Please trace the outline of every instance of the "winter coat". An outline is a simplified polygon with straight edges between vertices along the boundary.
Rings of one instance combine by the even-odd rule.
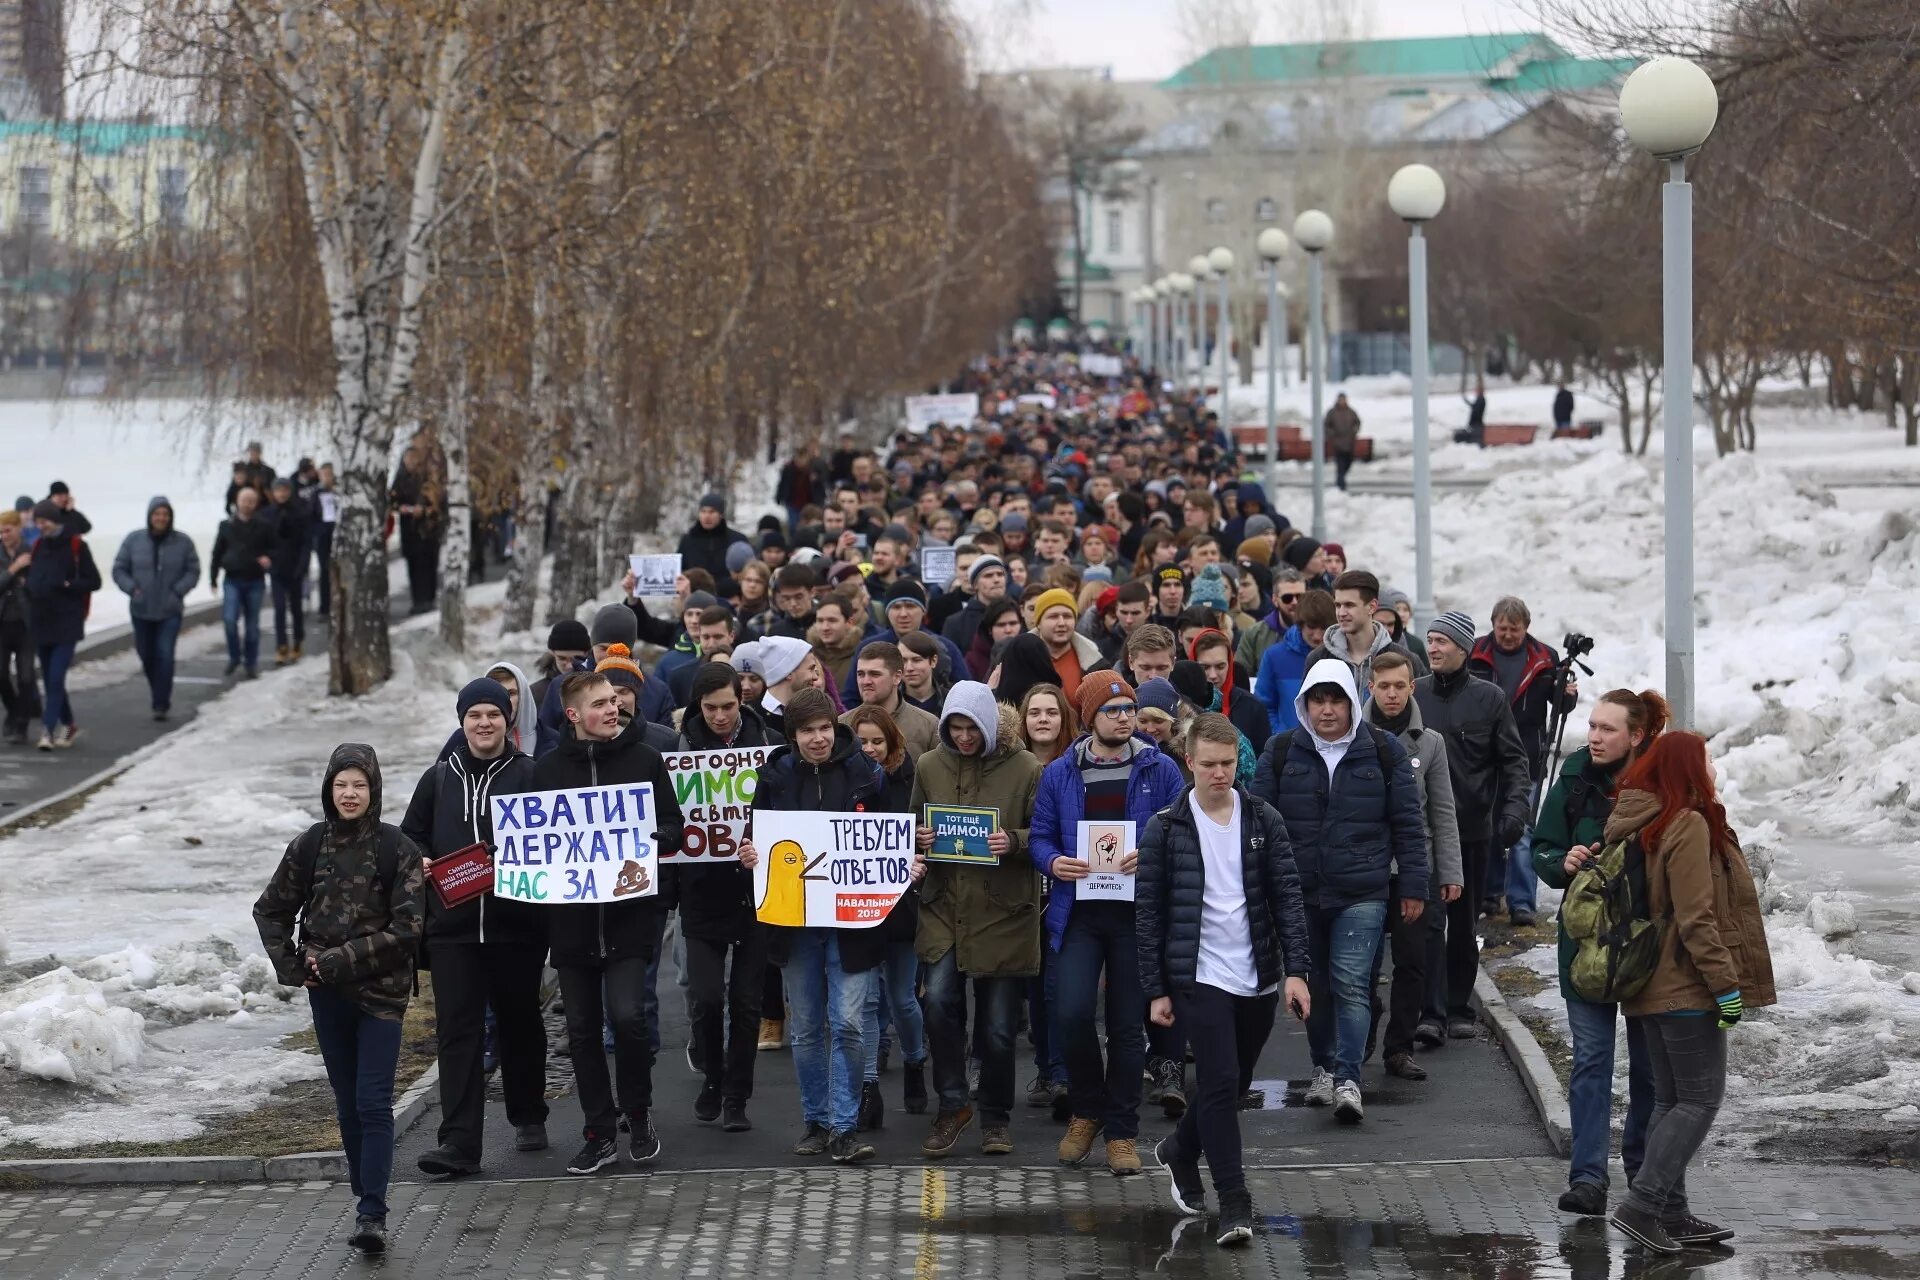
[[[86,541],[64,528],[50,536],[43,536],[34,543],[24,585],[29,604],[33,637],[38,645],[75,645],[83,638],[91,594],[102,587],[101,577]]]
[[[29,625],[29,612],[25,589],[26,567],[18,575],[11,570],[12,561],[23,553],[31,554],[31,546],[23,539],[14,551],[8,552],[0,547],[0,624],[14,624],[25,627]]]
[[[198,553],[190,537],[173,528],[157,539],[145,526],[128,534],[119,548],[112,567],[112,577],[117,587],[130,598],[130,617],[155,622],[183,614],[185,598],[198,583],[200,570]],[[148,503],[148,519],[157,508],[170,506],[160,498]]]
[[[1056,953],[1060,948],[1077,896],[1076,884],[1052,877],[1053,859],[1076,856],[1079,823],[1085,819],[1086,790],[1082,769],[1084,753],[1092,735],[1083,735],[1061,756],[1043,769],[1036,794],[1029,843],[1030,860],[1046,879],[1048,893],[1044,921],[1048,942]],[[1153,815],[1171,803],[1185,784],[1179,769],[1171,757],[1143,739],[1135,737],[1126,798],[1126,820],[1136,824],[1136,842]]]
[[[1144,998],[1149,1001],[1176,991],[1194,991],[1205,893],[1205,864],[1188,787],[1148,823],[1140,843],[1134,902],[1138,961]],[[1260,990],[1276,986],[1289,977],[1310,978],[1310,958],[1304,901],[1286,826],[1273,808],[1245,789],[1239,789],[1243,884],[1246,890],[1248,927]]]
[[[1252,626],[1241,630],[1234,652],[1234,660],[1237,669],[1258,674],[1261,670],[1265,655],[1273,646],[1281,641],[1290,628],[1281,624],[1277,611],[1269,613]],[[1269,705],[1270,720],[1274,710]],[[1284,701],[1291,702],[1290,696]]]
[[[1542,882],[1564,892],[1570,882],[1564,868],[1566,854],[1574,845],[1596,846],[1602,843],[1606,822],[1613,809],[1613,794],[1626,761],[1622,760],[1607,768],[1593,764],[1589,748],[1582,747],[1564,761],[1558,776],[1546,795],[1532,833],[1531,854],[1534,871]],[[1558,960],[1561,996],[1568,1000],[1581,1000],[1571,983],[1570,968],[1579,948],[1567,932],[1563,918],[1558,928]]]
[[[1325,438],[1334,454],[1352,454],[1361,428],[1361,421],[1356,411],[1349,405],[1337,404],[1327,410],[1323,420]]]
[[[490,761],[477,760],[467,748],[462,732],[460,747],[422,773],[399,827],[428,859],[446,856],[478,842],[494,849],[491,797],[533,791],[534,759],[513,749]],[[546,906],[493,897],[490,891],[449,910],[429,887],[426,906],[426,935],[430,943],[497,942],[545,946],[547,934]]]
[[[1464,668],[1450,675],[1432,674],[1415,680],[1415,698],[1425,725],[1445,736],[1461,843],[1482,843],[1501,835],[1501,826],[1522,829],[1527,819],[1527,801],[1530,788],[1527,759],[1504,694],[1498,686],[1469,674]]]
[[[697,860],[664,864],[663,875],[664,888],[681,917],[681,929],[686,937],[728,942],[743,941],[760,926],[755,916],[752,872],[738,863]],[[711,732],[698,708],[690,708],[683,722],[679,750],[699,751],[783,745],[780,737],[769,729],[757,709],[742,704],[740,722],[730,742],[724,742]]]
[[[656,825],[656,846],[662,855],[678,852],[684,841],[684,818],[660,753],[644,741],[646,722],[636,717],[611,742],[585,740],[572,733],[555,750],[537,761],[530,790],[545,791],[620,784],[652,783]],[[654,957],[668,906],[663,892],[618,902],[540,906],[546,917],[553,966],[600,967],[615,960]]]
[[[837,682],[841,706],[851,708],[861,704],[856,680],[858,653],[870,644],[884,641],[898,644],[898,635],[889,629],[861,640],[843,678]],[[949,679],[962,679],[968,670],[963,653],[946,637],[934,634],[934,638],[949,662]]]
[[[916,948],[922,961],[936,963],[954,951],[960,972],[975,977],[1030,977],[1038,974],[1041,959],[1040,882],[1028,857],[1028,832],[1042,768],[1035,757],[1019,745],[1017,709],[1008,705],[1004,718],[990,691],[976,682],[964,682],[951,689],[941,720],[942,746],[918,760],[910,808],[920,822],[927,804],[997,808],[1000,828],[1009,835],[1009,849],[995,866],[931,863],[921,886],[921,919]],[[981,756],[963,756],[952,747],[949,721],[957,713],[977,722],[986,738]]]
[[[223,575],[236,582],[255,582],[264,580],[268,570],[257,563],[262,556],[271,559],[277,547],[276,528],[263,514],[257,513],[244,521],[237,516],[221,522],[210,556],[210,586],[218,588],[218,579]]]
[[[1571,712],[1577,703],[1577,696],[1568,696],[1563,685],[1556,698],[1552,674],[1560,660],[1555,649],[1529,636],[1522,642],[1527,661],[1520,682],[1510,702],[1529,765],[1530,779],[1538,782],[1545,775],[1549,745],[1544,740],[1549,718],[1554,711]],[[1469,654],[1468,671],[1499,686],[1494,661],[1495,646],[1491,635],[1478,638]]]
[[[1401,896],[1424,901],[1429,895],[1431,856],[1420,790],[1410,758],[1396,737],[1363,722],[1348,666],[1329,659],[1311,670],[1294,707],[1301,726],[1274,738],[1259,760],[1252,792],[1275,807],[1285,821],[1305,901],[1319,908],[1336,909],[1364,901],[1384,900],[1397,863]],[[1340,683],[1356,714],[1348,744],[1329,777],[1319,741],[1307,725],[1306,690],[1329,681]]]
[[[744,535],[730,528],[724,520],[712,529],[706,529],[696,521],[680,539],[677,550],[682,558],[682,571],[698,568],[706,569],[717,584],[732,577],[726,566],[726,551],[733,543],[749,541]]]
[[[1707,823],[1700,813],[1691,809],[1675,816],[1661,833],[1657,847],[1644,847],[1649,918],[1667,921],[1667,934],[1654,972],[1640,992],[1622,1005],[1628,1017],[1697,1010],[1710,1015],[1717,1009],[1716,997],[1738,990],[1746,1009],[1765,1007],[1777,1002],[1771,958],[1754,879],[1737,842],[1713,849]],[[1659,800],[1649,792],[1622,791],[1606,826],[1603,839],[1610,844],[1642,830],[1660,814]]]
[[[1261,658],[1256,683],[1257,695],[1268,712],[1271,730],[1275,733],[1288,732],[1299,725],[1294,709],[1301,682],[1308,668],[1308,656],[1311,651],[1298,625],[1288,628],[1280,640],[1268,648]]]
[[[304,577],[312,551],[311,543],[312,511],[296,498],[290,497],[287,503],[267,502],[261,507],[256,517],[269,523],[274,531],[274,546],[271,552],[273,576],[290,583]]]
[[[564,676],[574,672],[562,672],[548,684],[538,712],[536,741],[533,750],[536,759],[542,759],[574,735],[566,718],[561,692]],[[637,717],[652,725],[671,725],[674,708],[667,682],[656,677],[644,677],[637,695]],[[591,660],[583,660],[574,671],[591,671],[593,667]]]
[[[424,874],[419,850],[406,836],[379,822],[382,792],[379,764],[371,746],[343,743],[332,752],[322,785],[321,801],[326,820],[292,840],[252,910],[259,934],[281,984],[300,986],[311,978],[304,959],[313,955],[322,981],[369,1015],[390,1021],[402,1020],[414,979],[413,966],[423,925]],[[361,768],[371,784],[368,812],[350,823],[342,820],[331,797],[334,776],[348,768]],[[383,839],[398,842],[392,882],[382,884],[379,852]],[[318,845],[308,880],[301,842]]]
[[[1395,736],[1409,755],[1420,791],[1432,853],[1428,889],[1429,901],[1437,903],[1440,887],[1447,885],[1464,886],[1464,869],[1444,736],[1424,728],[1417,703],[1409,703],[1410,725]],[[1377,712],[1377,703],[1368,704],[1367,722],[1384,729]]]
[[[836,724],[834,747],[827,760],[817,766],[802,760],[794,746],[782,746],[775,751],[761,769],[752,808],[755,819],[751,829],[757,845],[767,843],[759,835],[758,815],[764,811],[879,812],[885,784],[883,771],[857,748],[852,731]],[[846,973],[870,972],[884,961],[888,947],[884,922],[879,926],[836,930],[841,968]],[[797,929],[769,925],[769,961],[778,966],[786,965]]]
[[[984,674],[974,669],[971,660],[974,644],[988,607],[974,595],[966,594],[955,611],[940,625],[940,635],[968,657],[968,664],[963,670],[973,671],[973,678],[984,679]],[[957,678],[963,673],[955,672]]]
[[[1336,658],[1353,668],[1355,682],[1364,701],[1370,699],[1370,684],[1373,659],[1382,652],[1396,652],[1410,661],[1414,678],[1430,674],[1430,668],[1424,660],[1415,656],[1406,646],[1394,641],[1385,625],[1375,622],[1366,653],[1357,657],[1353,654],[1347,635],[1336,626],[1326,629],[1321,646],[1313,650],[1306,660],[1308,668],[1324,658]]]

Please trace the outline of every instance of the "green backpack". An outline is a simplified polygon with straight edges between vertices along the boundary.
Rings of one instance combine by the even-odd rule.
[[[1666,922],[1649,919],[1644,852],[1637,837],[1607,845],[1571,881],[1560,908],[1563,925],[1577,949],[1568,974],[1574,991],[1584,1000],[1594,1003],[1618,1003],[1639,993],[1651,978],[1664,945]]]

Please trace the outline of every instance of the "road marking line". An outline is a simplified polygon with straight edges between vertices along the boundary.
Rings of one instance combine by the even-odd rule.
[[[940,1222],[945,1216],[947,1196],[947,1182],[944,1170],[933,1168],[925,1168],[922,1179],[921,1206],[922,1225],[916,1259],[915,1280],[931,1280],[938,1272],[935,1234],[927,1229],[926,1224]]]

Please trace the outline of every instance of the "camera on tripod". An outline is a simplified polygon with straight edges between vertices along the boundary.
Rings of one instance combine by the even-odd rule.
[[[1592,637],[1576,632],[1569,632],[1563,642],[1563,663],[1569,663],[1593,651],[1595,642]]]
[[[1541,752],[1550,756],[1538,772],[1543,784],[1536,793],[1535,821],[1538,819],[1538,804],[1544,800],[1544,794],[1558,775],[1562,751],[1561,741],[1570,709],[1561,705],[1559,695],[1571,678],[1575,667],[1588,676],[1595,674],[1581,659],[1592,652],[1595,642],[1593,638],[1576,631],[1567,633],[1564,639],[1561,659],[1551,672],[1555,697],[1546,734],[1540,745]]]

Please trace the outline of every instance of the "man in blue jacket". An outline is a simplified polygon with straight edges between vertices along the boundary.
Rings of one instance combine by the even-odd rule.
[[[1294,706],[1306,671],[1308,655],[1319,646],[1336,619],[1333,601],[1327,593],[1311,590],[1305,592],[1296,609],[1296,622],[1261,657],[1255,685],[1256,693],[1268,712],[1271,730],[1283,734],[1299,725]]]
[[[1429,872],[1429,845],[1420,790],[1408,754],[1394,736],[1365,723],[1349,665],[1337,659],[1322,659],[1309,670],[1295,704],[1300,727],[1275,736],[1260,759],[1252,792],[1279,810],[1291,840],[1306,907],[1313,997],[1308,1032],[1315,1072],[1305,1098],[1309,1106],[1334,1105],[1337,1119],[1353,1125],[1364,1117],[1358,1075],[1371,1019],[1371,979],[1374,954],[1383,933],[1393,866],[1400,868],[1400,910],[1407,923],[1417,921],[1424,910]]]
[[[1072,1119],[1057,1152],[1062,1164],[1077,1165],[1086,1159],[1096,1135],[1104,1129],[1109,1169],[1117,1175],[1132,1174],[1142,1166],[1136,1149],[1145,1047],[1145,1003],[1140,983],[1133,903],[1121,900],[1076,902],[1077,882],[1089,876],[1089,863],[1076,855],[1081,821],[1133,821],[1137,840],[1153,815],[1176,799],[1185,783],[1177,764],[1146,739],[1134,735],[1138,708],[1135,688],[1112,671],[1089,673],[1077,693],[1078,712],[1089,731],[1043,771],[1036,795],[1029,847],[1034,863],[1050,881],[1045,923],[1054,976],[1051,1005],[1066,1064]],[[1104,969],[1108,1058],[1103,1069],[1096,1018]],[[1131,871],[1136,852],[1127,850],[1122,869]]]

